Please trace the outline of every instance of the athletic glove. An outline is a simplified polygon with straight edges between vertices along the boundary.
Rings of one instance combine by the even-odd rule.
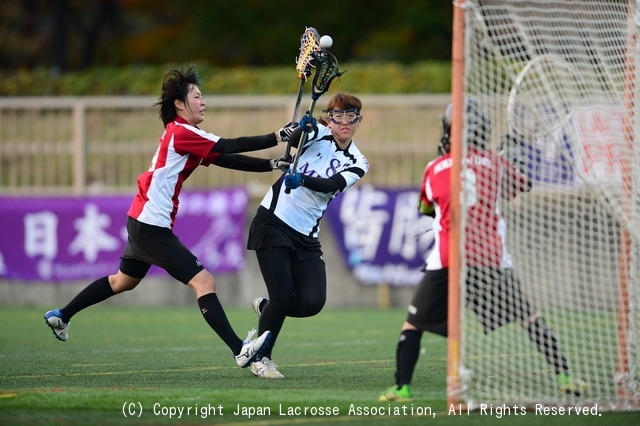
[[[313,132],[313,136],[309,135],[309,138],[314,138],[312,137],[318,134],[318,130],[317,121],[315,117],[313,117],[309,118],[308,112],[307,110],[307,115],[304,115],[300,121],[299,125],[303,131],[309,133]]]
[[[283,156],[277,159],[272,160],[273,162],[273,170],[280,170],[284,172],[285,172],[289,169],[291,161],[291,159],[290,155],[288,155],[284,154]]]
[[[277,133],[279,142],[288,142],[291,136],[295,129],[299,127],[299,123],[295,122],[289,122],[283,127],[279,129]]]
[[[296,173],[289,174],[285,176],[285,187],[288,189],[295,189],[299,187],[304,185],[304,175],[299,172],[294,172]]]

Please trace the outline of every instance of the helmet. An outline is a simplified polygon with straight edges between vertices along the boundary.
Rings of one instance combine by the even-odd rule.
[[[491,122],[488,114],[479,102],[472,98],[466,98],[465,120],[466,122],[466,135],[468,144],[473,145],[481,149],[487,149],[490,138],[491,130]],[[450,140],[451,132],[452,104],[450,103],[446,108],[445,112],[442,118],[442,124],[440,143],[438,148],[441,154],[449,152],[451,144]]]
[[[451,127],[452,107],[452,103],[449,103],[442,118],[441,125],[441,131],[440,142],[438,148],[439,154],[443,155],[450,152],[451,144],[450,138],[451,136]]]

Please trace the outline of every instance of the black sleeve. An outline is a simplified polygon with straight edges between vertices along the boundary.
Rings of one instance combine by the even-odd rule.
[[[235,138],[221,138],[216,142],[211,151],[211,152],[226,153],[236,153],[259,150],[269,148],[277,145],[277,140],[274,132],[266,135],[254,136],[247,136]]]
[[[305,175],[303,179],[303,186],[316,192],[329,193],[337,191],[342,191],[346,186],[346,181],[339,173],[329,178],[324,178],[308,176]]]
[[[231,169],[254,172],[265,172],[273,170],[270,159],[265,159],[247,156],[240,154],[221,154],[211,163],[218,166]]]

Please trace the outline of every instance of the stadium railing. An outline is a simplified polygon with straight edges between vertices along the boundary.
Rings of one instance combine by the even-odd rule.
[[[129,193],[133,191],[138,174],[147,169],[162,132],[162,125],[156,109],[152,107],[157,98],[144,96],[123,96],[119,97],[12,97],[0,98],[0,194],[13,195],[71,194],[75,195]],[[449,95],[416,94],[412,95],[362,95],[364,120],[355,140],[371,164],[370,172],[362,182],[385,187],[417,187],[425,164],[436,155],[439,136],[439,118],[450,99]],[[293,110],[294,96],[221,96],[205,94],[207,117],[200,127],[207,131],[226,137],[267,133],[276,130],[288,121]],[[226,170],[195,172],[188,182],[187,188],[210,188],[246,185],[254,196],[261,196],[274,179],[271,174],[244,173]],[[284,146],[254,153],[267,158],[276,158],[282,154]]]

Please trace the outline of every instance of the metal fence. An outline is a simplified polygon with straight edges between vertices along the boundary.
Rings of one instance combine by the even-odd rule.
[[[147,169],[163,129],[156,109],[152,107],[155,97],[30,97],[0,98],[0,194],[73,194],[77,195],[131,192],[135,189],[137,176]],[[363,182],[386,187],[417,187],[426,162],[435,156],[439,137],[439,118],[450,99],[449,95],[421,95],[363,95],[363,122],[355,138],[357,145],[369,160],[371,167]],[[230,137],[268,133],[277,129],[290,120],[294,101],[293,96],[205,96],[207,103],[207,117],[200,127],[219,136]],[[254,196],[262,195],[276,176],[269,173],[248,173],[211,167],[197,171],[187,182],[187,188],[213,188],[246,184]],[[253,153],[259,157],[276,158],[285,150],[283,146]],[[318,107],[328,100],[328,94],[318,101]]]

